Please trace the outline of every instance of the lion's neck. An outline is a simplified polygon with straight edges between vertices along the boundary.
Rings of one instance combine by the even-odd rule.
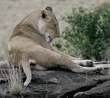
[[[19,26],[15,27],[14,31],[12,32],[12,36],[9,38],[12,38],[16,36],[19,36],[26,37],[32,40],[37,44],[49,49],[51,49],[50,43],[49,45],[47,42],[46,43],[44,36],[43,38],[43,34],[42,36],[38,31],[39,30],[34,29],[31,25],[17,25]],[[17,28],[17,29],[16,30],[16,28]]]

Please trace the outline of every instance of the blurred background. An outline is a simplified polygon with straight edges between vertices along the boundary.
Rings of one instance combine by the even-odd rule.
[[[67,14],[71,14],[72,10],[72,8],[76,8],[77,9],[81,6],[88,9],[89,11],[89,9],[93,9],[98,6],[104,3],[105,2],[109,2],[109,0],[0,0],[0,60],[4,60],[6,55],[6,48],[7,42],[11,33],[14,28],[23,18],[29,14],[34,11],[40,10],[46,7],[47,6],[51,6],[53,9],[53,11],[55,15],[58,20],[60,27],[60,32],[64,31],[65,27],[70,25],[67,22],[63,21],[62,22],[62,17],[60,16],[66,16]]]

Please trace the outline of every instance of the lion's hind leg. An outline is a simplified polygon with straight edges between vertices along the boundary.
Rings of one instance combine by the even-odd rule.
[[[24,86],[26,86],[30,83],[32,76],[31,72],[30,65],[29,61],[26,59],[22,59],[22,65],[24,72],[26,75],[26,79],[24,83]]]

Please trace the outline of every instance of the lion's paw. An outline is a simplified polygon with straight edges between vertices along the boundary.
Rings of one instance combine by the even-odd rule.
[[[25,82],[24,85],[25,87],[29,84]]]
[[[100,65],[99,65],[95,67],[97,68],[96,69],[95,72],[99,73],[104,70],[104,67]]]

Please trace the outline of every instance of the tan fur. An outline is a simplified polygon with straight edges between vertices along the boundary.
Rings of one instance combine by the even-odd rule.
[[[24,86],[27,86],[30,82],[32,77],[31,74],[31,68],[30,63],[34,63],[35,65],[36,66],[32,66],[32,69],[46,69],[59,66],[63,68],[68,69],[74,72],[79,72],[84,73],[97,70],[101,70],[102,68],[101,66],[97,67],[87,68],[89,67],[82,67],[73,62],[74,58],[62,53],[58,51],[54,51],[51,46],[50,43],[51,41],[60,35],[59,30],[59,26],[58,22],[53,13],[53,11],[51,7],[47,7],[47,8],[40,11],[33,12],[23,19],[15,28],[12,33],[10,38],[8,42],[7,49],[7,56],[9,64],[9,65],[20,66],[22,67],[27,77],[25,83],[24,81]]]

